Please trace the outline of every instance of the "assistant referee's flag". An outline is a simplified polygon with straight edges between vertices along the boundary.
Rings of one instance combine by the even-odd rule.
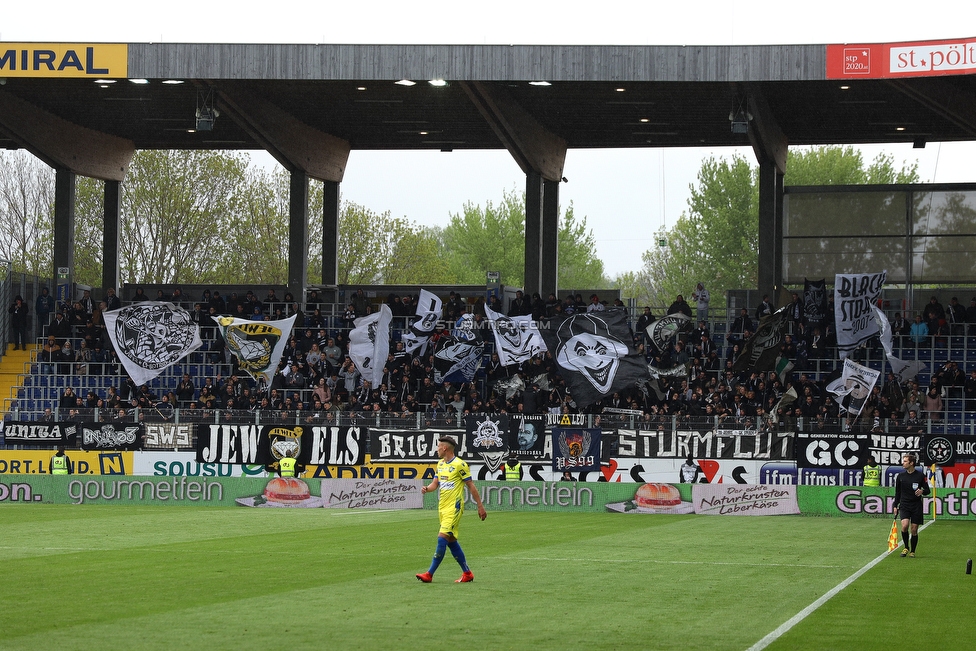
[[[891,530],[889,534],[888,541],[888,552],[892,551],[898,547],[899,541],[898,518],[896,516],[893,522]]]

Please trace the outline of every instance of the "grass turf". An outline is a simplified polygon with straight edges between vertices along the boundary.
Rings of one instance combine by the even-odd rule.
[[[673,516],[493,512],[485,523],[469,512],[462,523],[461,541],[477,580],[470,584],[453,584],[461,572],[448,553],[432,585],[420,584],[413,575],[427,569],[436,539],[436,514],[430,510],[393,512],[177,507],[6,505],[0,508],[0,561],[4,570],[0,597],[0,649],[270,649],[419,649],[447,645],[470,649],[746,649],[884,551],[890,521],[875,519]],[[916,560],[890,556],[768,648],[886,648],[904,634],[949,647],[967,648],[972,628],[973,576],[964,575],[965,559],[974,556],[974,522],[939,522],[923,531]],[[917,605],[906,606],[906,593],[917,595]]]

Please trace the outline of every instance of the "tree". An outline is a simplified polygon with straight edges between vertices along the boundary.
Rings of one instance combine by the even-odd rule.
[[[214,260],[213,282],[224,283],[239,283],[244,276],[252,284],[280,284],[287,278],[289,230],[288,204],[289,182],[287,173],[283,170],[270,173],[264,170],[248,170],[244,186],[238,190],[234,209],[226,214],[222,228],[224,232],[233,234],[233,238],[226,238],[219,257]]]
[[[592,289],[607,286],[603,262],[595,256],[596,243],[592,230],[587,228],[586,216],[576,220],[572,202],[559,220],[558,241],[558,286],[563,288]]]
[[[729,287],[754,286],[757,282],[758,226],[758,172],[743,157],[736,155],[730,160],[710,158],[704,161],[698,175],[698,185],[690,188],[689,209],[664,236],[668,246],[648,250],[642,256],[644,277],[650,283],[645,294],[649,302],[659,305],[668,304],[679,294],[689,296],[699,281],[714,293]]]
[[[37,276],[50,278],[53,274],[53,233],[54,171],[25,151],[10,152],[0,152],[0,230],[6,235],[0,238],[0,257],[10,261],[15,271]]]
[[[490,201],[482,208],[471,203],[466,203],[462,213],[453,215],[442,235],[444,248],[453,282],[461,284],[482,284],[485,280],[485,271],[500,271],[503,283],[521,287],[524,283],[525,216],[525,195],[514,191],[504,191],[502,201],[497,205]],[[591,230],[587,228],[586,217],[577,220],[571,203],[559,220],[557,237],[558,257],[558,269],[557,282],[560,287],[581,288],[593,288],[606,286],[603,264],[595,255],[595,240]]]
[[[643,255],[643,269],[633,277],[618,278],[618,284],[629,283],[629,291],[642,302],[666,306],[678,293],[689,294],[699,281],[711,290],[714,299],[717,293],[729,288],[756,287],[758,279],[758,168],[751,166],[743,157],[736,155],[729,160],[710,158],[703,162],[696,185],[692,186],[687,210],[663,236],[668,246],[646,251]],[[882,184],[918,182],[917,164],[895,170],[893,156],[880,154],[870,165],[865,166],[860,151],[850,147],[816,147],[789,151],[784,185]]]
[[[445,252],[451,276],[457,284],[481,284],[485,282],[486,271],[499,271],[504,284],[522,286],[524,277],[524,198],[515,191],[504,191],[502,200],[497,206],[491,201],[486,202],[484,209],[469,202],[464,205],[462,213],[452,215],[442,234]]]

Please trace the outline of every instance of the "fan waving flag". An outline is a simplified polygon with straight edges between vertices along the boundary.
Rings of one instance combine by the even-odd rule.
[[[858,274],[836,274],[834,287],[835,305],[835,317],[838,353],[841,360],[846,359],[849,353],[878,332],[877,322],[872,318],[872,306],[878,303],[885,282],[887,270],[878,273]]]
[[[416,312],[418,318],[410,327],[408,332],[404,333],[401,338],[405,345],[406,352],[413,355],[418,349],[421,355],[425,353],[429,339],[434,332],[441,313],[442,303],[441,299],[429,291],[421,289],[417,303]]]
[[[924,362],[916,361],[905,361],[894,355],[893,351],[891,327],[886,316],[877,305],[871,305],[878,330],[880,342],[894,374],[900,382],[905,382],[913,378],[917,374],[926,370],[927,366]]]
[[[546,351],[546,345],[536,324],[532,319],[531,315],[524,315],[511,317],[503,315],[485,307],[485,312],[492,325],[492,330],[499,358],[501,364],[505,366],[526,361],[538,353]]]
[[[583,408],[614,392],[633,387],[650,378],[645,359],[632,345],[633,337],[627,322],[627,314],[622,310],[611,309],[600,312],[574,314],[568,317],[551,319],[548,329],[542,330],[543,337],[556,362],[556,368],[569,387],[577,407]]]
[[[103,313],[106,330],[122,364],[136,385],[142,385],[156,377],[179,360],[200,347],[202,343],[198,324],[194,323],[186,310],[167,302],[143,302]]]
[[[484,347],[483,334],[473,314],[463,314],[456,322],[449,336],[443,336],[438,341],[433,355],[434,377],[435,383],[448,382],[464,383],[472,381],[481,365]]]
[[[388,305],[382,304],[379,312],[355,319],[355,327],[349,334],[349,355],[365,381],[369,381],[373,387],[379,387],[382,383],[383,373],[389,353],[390,331],[390,325],[392,321],[392,313]]]
[[[788,309],[788,305],[779,309],[771,315],[763,317],[755,334],[746,341],[741,352],[733,362],[733,371],[765,371],[774,370],[781,371],[777,367],[780,355],[780,344],[782,340],[782,331],[788,321]]]
[[[217,324],[230,352],[235,356],[241,369],[247,372],[256,381],[264,380],[269,386],[276,371],[291,333],[296,316],[294,315],[286,319],[273,321],[254,321],[224,316],[217,317]]]
[[[664,352],[671,342],[680,332],[689,329],[691,320],[690,317],[680,313],[675,313],[666,316],[648,325],[645,330],[650,339],[660,352]]]
[[[881,372],[853,362],[850,358],[844,360],[843,372],[841,377],[827,384],[825,390],[836,395],[840,413],[848,413],[855,418],[860,414]]]

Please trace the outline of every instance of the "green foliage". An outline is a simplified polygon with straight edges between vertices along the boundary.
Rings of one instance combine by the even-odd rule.
[[[486,271],[500,271],[503,284],[521,287],[524,283],[525,195],[514,190],[503,192],[502,201],[498,204],[488,201],[484,207],[468,203],[461,214],[452,215],[449,225],[443,230],[442,239],[450,276],[457,284],[479,284],[484,282]],[[560,217],[557,237],[558,259],[557,285],[564,288],[593,288],[606,286],[603,263],[595,255],[595,238],[584,217],[577,219],[571,204]]]
[[[469,202],[465,204],[462,213],[453,215],[442,233],[444,249],[450,274],[458,284],[484,284],[487,271],[500,271],[503,284],[521,286],[524,278],[524,230],[525,216],[523,196],[515,191],[505,191],[501,202],[497,206],[489,200],[483,208]]]
[[[563,288],[584,288],[589,289],[607,286],[603,262],[595,255],[596,243],[592,230],[587,228],[587,223],[585,215],[577,222],[572,203],[560,218],[557,243],[558,251],[558,287]]]
[[[288,198],[289,182],[287,171],[279,169],[272,173],[259,169],[247,171],[245,184],[240,188],[233,209],[224,216],[222,230],[233,235],[229,238],[225,238],[213,271],[215,283],[237,283],[244,276],[251,282],[259,284],[282,283],[288,274],[289,206]]]
[[[757,171],[742,156],[735,156],[730,160],[710,158],[703,163],[698,175],[698,185],[690,188],[689,208],[666,235],[668,247],[650,249],[643,254],[643,277],[651,283],[643,295],[651,305],[668,305],[679,293],[689,298],[698,282],[703,282],[715,301],[725,288],[756,285],[758,241],[758,194]]]

